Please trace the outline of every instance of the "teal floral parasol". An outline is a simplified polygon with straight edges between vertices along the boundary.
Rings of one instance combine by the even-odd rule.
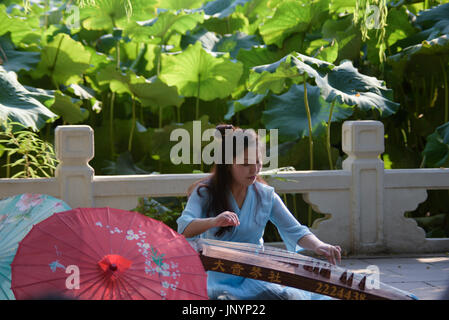
[[[0,300],[5,300],[14,299],[14,295],[11,289],[11,264],[15,256],[20,241],[24,238],[34,225],[47,218],[57,212],[66,211],[71,209],[64,201],[55,198],[48,195],[25,193],[0,200]]]

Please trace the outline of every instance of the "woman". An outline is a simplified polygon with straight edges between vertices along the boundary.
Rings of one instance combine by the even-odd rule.
[[[312,250],[318,254],[326,256],[330,263],[335,264],[340,261],[340,247],[327,244],[321,241],[309,231],[307,227],[300,224],[289,211],[272,187],[268,186],[258,175],[261,168],[261,155],[258,136],[253,131],[236,128],[231,125],[220,125],[216,127],[221,133],[222,162],[214,165],[211,176],[192,185],[188,190],[189,198],[185,208],[178,220],[178,232],[189,238],[200,237],[219,240],[263,244],[263,234],[267,222],[271,221],[277,228],[286,246],[289,251],[297,251],[298,247]],[[208,294],[211,299],[320,299],[327,297],[309,292],[272,283],[212,271],[208,271]],[[226,164],[225,158],[226,142],[232,140],[232,164]],[[244,163],[235,160],[240,159],[238,151],[243,152]],[[238,148],[237,141],[244,141],[243,148]],[[255,158],[256,161],[248,161]]]

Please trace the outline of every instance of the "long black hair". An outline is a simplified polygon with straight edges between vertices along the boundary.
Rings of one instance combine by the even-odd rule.
[[[231,172],[232,164],[226,163],[225,158],[225,148],[227,139],[232,139],[232,158],[235,159],[240,151],[237,147],[238,134],[240,134],[244,144],[243,151],[254,145],[259,146],[259,138],[255,132],[251,130],[246,130],[226,124],[221,124],[215,127],[221,134],[221,143],[222,159],[221,163],[215,163],[212,168],[211,172],[211,176],[202,179],[192,184],[188,189],[188,197],[198,185],[197,193],[201,197],[200,188],[206,188],[209,195],[209,200],[207,213],[208,217],[214,217],[225,211],[233,211],[229,201],[229,197],[233,180]],[[227,227],[220,227],[215,236],[219,237],[225,233],[231,231],[233,227],[229,226]],[[258,200],[258,205],[260,202],[260,197],[255,184],[254,186]],[[256,181],[267,184],[261,177],[257,176]]]

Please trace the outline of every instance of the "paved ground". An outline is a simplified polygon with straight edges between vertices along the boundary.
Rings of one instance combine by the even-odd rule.
[[[438,300],[443,298],[443,294],[449,289],[449,253],[438,254],[414,256],[412,255],[380,256],[350,257],[343,258],[340,266],[357,272],[366,273],[368,265],[374,265],[378,267],[380,272],[380,281],[397,288],[411,292],[416,295],[419,299],[426,300]],[[446,295],[445,299],[449,299]]]

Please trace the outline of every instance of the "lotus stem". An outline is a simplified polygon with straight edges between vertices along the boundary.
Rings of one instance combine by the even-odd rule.
[[[304,73],[303,77],[304,81],[304,99],[308,122],[309,136],[309,153],[310,164],[309,166],[310,170],[313,170],[313,147],[312,126],[311,115],[307,94],[307,81],[306,83],[307,77],[305,73]]]
[[[161,61],[162,49],[162,45],[157,52],[157,60],[156,71],[157,77],[159,77],[161,69]]]
[[[56,90],[60,89],[59,88],[57,83],[53,76],[57,61],[60,52],[60,48],[62,44],[64,38],[62,36],[58,44],[58,46],[53,63],[51,67],[50,68],[51,73],[50,76],[51,80],[52,78],[53,83],[55,86]]]
[[[201,79],[201,75],[202,74],[198,73],[198,81],[197,94],[196,98],[195,115],[195,120],[198,120],[199,116],[199,105],[200,93]],[[201,63],[201,55],[200,53],[199,60],[200,65]]]
[[[328,122],[327,125],[327,142],[326,144],[328,156],[330,170],[334,170],[332,157],[331,152],[330,132],[331,122],[333,111],[335,104],[335,100],[333,100],[331,105]]]
[[[159,116],[158,127],[161,128],[162,128],[162,118],[163,116],[162,107],[159,107]]]
[[[128,151],[131,152],[132,148],[132,140],[135,128],[136,119],[135,104],[135,97],[132,97],[132,121],[131,128],[128,145]]]
[[[309,166],[310,170],[313,170],[313,147],[312,126],[311,115],[307,94],[307,77],[306,73],[303,74],[304,90],[304,98],[305,106],[307,114],[309,133],[309,156],[310,162]],[[312,209],[310,205],[308,207],[308,225],[311,226],[312,222]]]
[[[8,151],[7,155],[6,166],[6,178],[10,178],[10,173],[11,175],[10,170],[11,172],[10,167],[10,154]]]
[[[443,79],[445,91],[445,106],[444,123],[447,123],[449,120],[449,94],[448,79],[445,66],[442,60],[440,60],[440,62],[442,66]]]
[[[114,135],[113,122],[114,108],[115,92],[112,92],[111,96],[110,105],[110,113],[109,118],[110,122],[109,125],[110,137],[111,145],[110,143],[111,152],[111,156],[114,156],[115,152],[114,147]]]

